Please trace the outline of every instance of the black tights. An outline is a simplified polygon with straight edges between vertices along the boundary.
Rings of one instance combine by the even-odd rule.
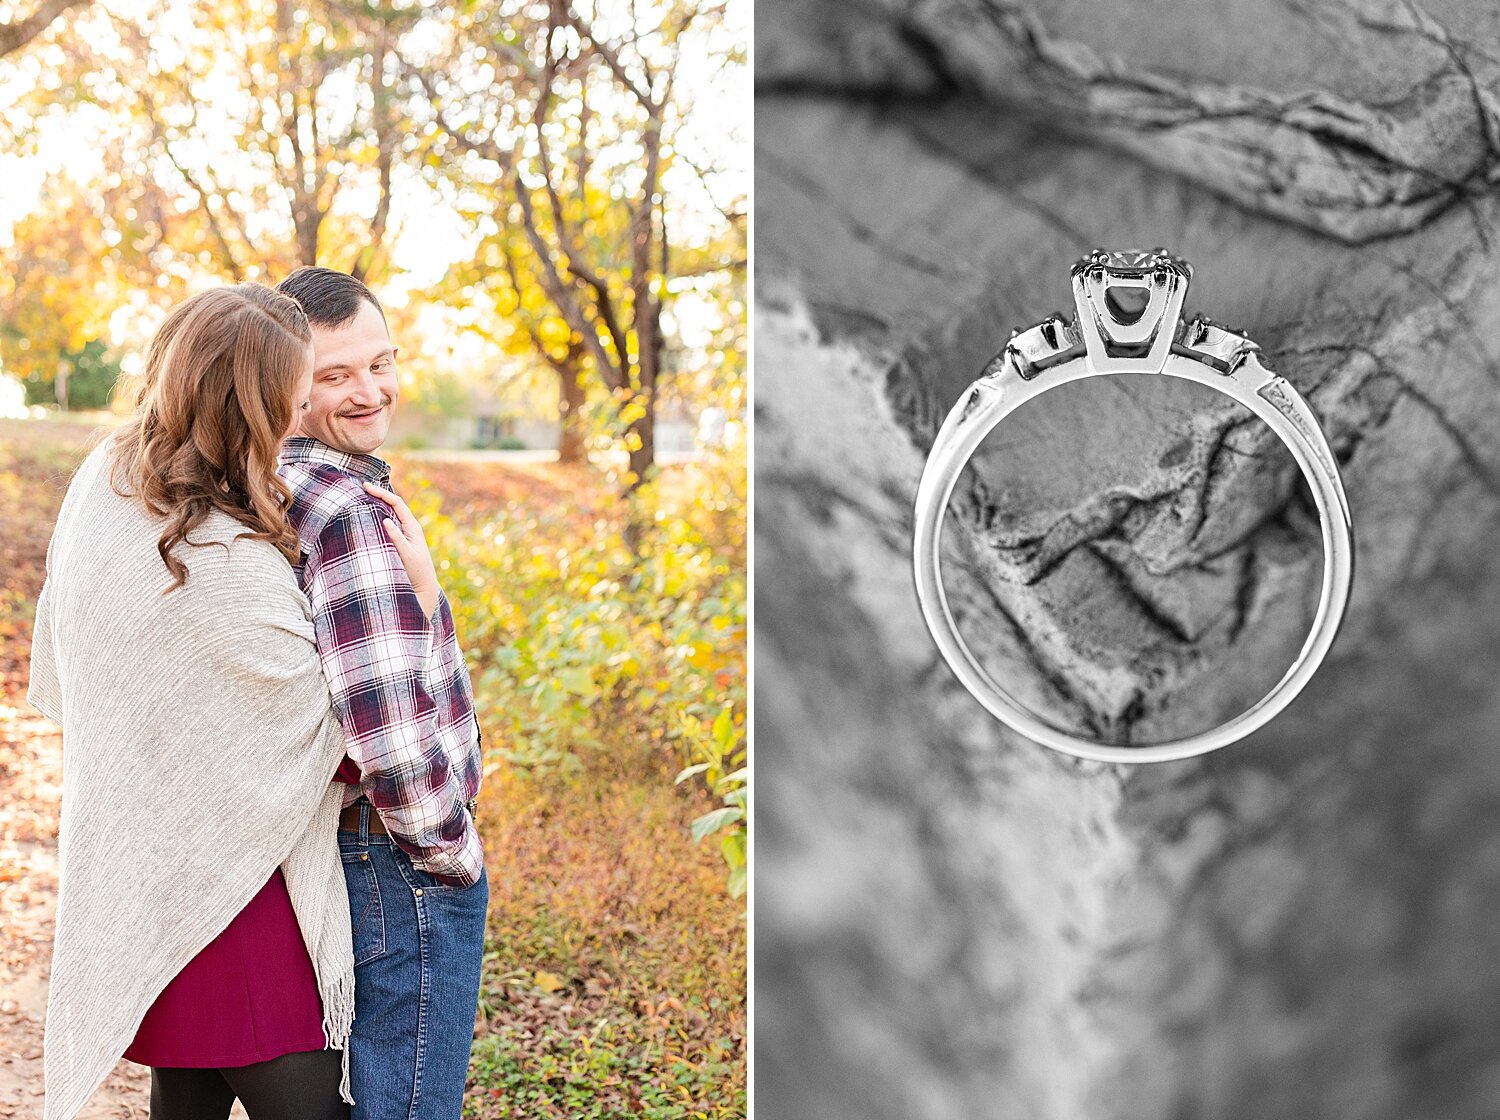
[[[349,1109],[339,1096],[342,1054],[337,1049],[292,1053],[248,1066],[218,1069],[152,1068],[151,1120],[226,1120],[237,1096],[251,1120],[348,1120]]]

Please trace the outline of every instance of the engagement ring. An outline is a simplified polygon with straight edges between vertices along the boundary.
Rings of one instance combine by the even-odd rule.
[[[941,653],[958,678],[996,718],[1039,744],[1082,758],[1115,762],[1147,762],[1186,758],[1229,745],[1262,726],[1287,706],[1310,680],[1333,643],[1347,603],[1353,576],[1353,547],[1349,511],[1336,460],[1312,410],[1291,384],[1264,366],[1257,346],[1243,335],[1200,316],[1181,322],[1181,309],[1192,271],[1188,263],[1161,249],[1148,252],[1094,252],[1071,268],[1076,317],[1072,322],[1055,315],[1013,336],[1003,351],[964,392],[936,435],[918,488],[915,515],[914,564],[919,605]],[[1207,385],[1239,402],[1268,424],[1289,449],[1309,482],[1320,518],[1324,560],[1321,592],[1312,628],[1293,664],[1270,692],[1248,710],[1207,732],[1138,747],[1097,741],[1058,725],[1020,702],[980,666],[958,631],[944,591],[939,564],[941,527],[956,480],[983,439],[1012,412],[1041,394],[1071,381],[1116,374],[1163,374]]]

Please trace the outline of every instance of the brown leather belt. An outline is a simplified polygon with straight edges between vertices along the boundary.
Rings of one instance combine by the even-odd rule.
[[[359,831],[361,802],[358,801],[342,809],[339,820],[339,831],[355,832]],[[388,835],[387,830],[378,814],[371,805],[369,812],[368,832],[372,835]]]

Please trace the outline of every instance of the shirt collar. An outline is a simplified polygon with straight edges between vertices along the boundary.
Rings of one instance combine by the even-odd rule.
[[[282,463],[324,463],[360,478],[389,488],[391,467],[387,462],[377,456],[365,454],[350,454],[333,448],[313,438],[296,436],[285,440],[279,456]]]

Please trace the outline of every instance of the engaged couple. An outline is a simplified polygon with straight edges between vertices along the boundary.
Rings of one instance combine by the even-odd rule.
[[[59,896],[47,1023],[45,1120],[71,1120],[121,1057],[152,1067],[152,1120],[219,1120],[239,1098],[252,1120],[331,1118],[457,1120],[461,1107],[479,987],[488,887],[473,807],[481,776],[480,735],[462,651],[419,524],[394,490],[381,449],[399,396],[396,356],[378,300],[358,279],[322,268],[304,268],[273,289],[250,283],[200,293],[175,307],[151,342],[137,414],[91,453],[73,478],[56,525],[36,617],[29,701],[63,728],[64,780]]]

